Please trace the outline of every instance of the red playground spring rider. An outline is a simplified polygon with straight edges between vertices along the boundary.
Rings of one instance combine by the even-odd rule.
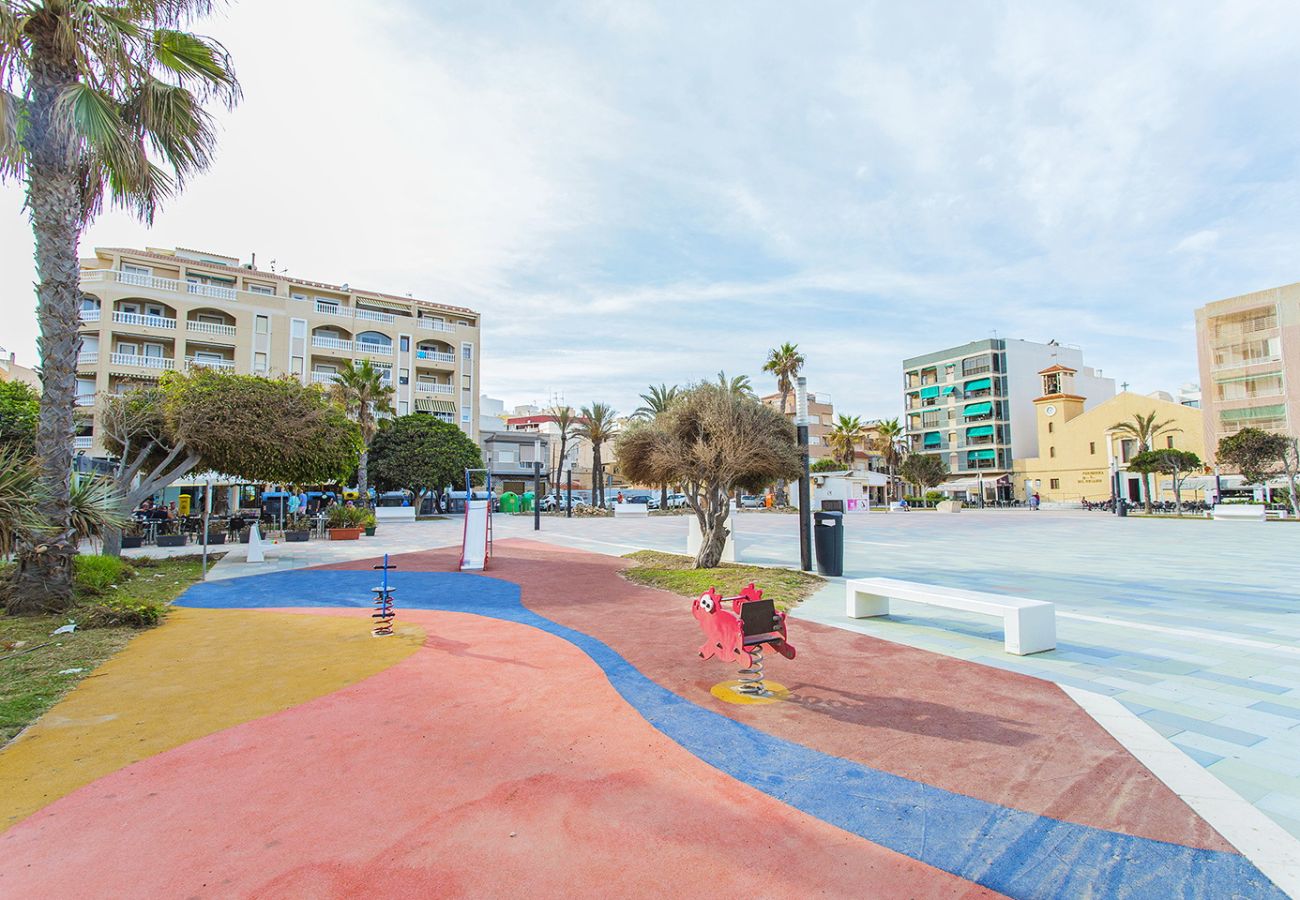
[[[699,650],[702,659],[716,657],[725,662],[742,661],[748,664],[740,670],[738,682],[719,685],[712,692],[721,699],[732,700],[727,694],[738,694],[745,698],[777,698],[785,690],[773,682],[771,691],[764,679],[763,651],[766,645],[787,659],[795,659],[796,649],[786,640],[786,615],[776,610],[773,600],[762,599],[762,593],[752,582],[735,597],[723,599],[713,587],[693,602],[692,613],[706,636]]]

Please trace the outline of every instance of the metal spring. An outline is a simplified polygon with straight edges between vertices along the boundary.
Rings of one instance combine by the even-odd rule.
[[[750,666],[739,671],[739,684],[733,689],[739,693],[754,696],[765,696],[769,695],[764,683],[764,672],[763,645],[759,644],[749,651],[750,655]]]
[[[390,588],[376,588],[375,611],[372,615],[372,619],[376,620],[375,626],[372,630],[372,636],[384,636],[393,634],[392,623],[395,617],[391,595],[394,589]]]

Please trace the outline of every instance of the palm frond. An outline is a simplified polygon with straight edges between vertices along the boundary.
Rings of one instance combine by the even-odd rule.
[[[230,54],[221,43],[191,33],[170,29],[157,29],[152,36],[153,61],[165,70],[175,75],[181,85],[191,91],[200,99],[218,99],[230,108],[239,101],[242,93],[234,72]]]
[[[69,526],[79,540],[92,540],[101,539],[105,531],[111,528],[122,528],[130,518],[123,510],[123,497],[111,480],[99,478],[88,478],[73,484],[70,492],[71,510]]]
[[[23,100],[10,92],[0,88],[0,179],[11,178],[21,178],[25,170],[26,152],[21,140],[22,126],[25,109]]]
[[[214,122],[194,94],[184,88],[167,84],[149,76],[137,92],[123,107],[123,117],[127,122],[146,134],[151,148],[164,159],[174,172],[177,186],[182,186],[189,175],[207,168],[211,163],[217,142]]]

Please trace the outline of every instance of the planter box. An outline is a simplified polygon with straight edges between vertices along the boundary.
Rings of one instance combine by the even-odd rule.
[[[245,528],[240,530],[239,535],[239,541],[241,544],[245,544],[249,543],[250,528]]]
[[[328,532],[330,540],[359,540],[363,529],[359,528],[330,528]]]
[[[310,536],[310,530],[285,530],[284,537],[286,542],[307,542]]]
[[[137,535],[133,536],[129,535],[123,535],[121,539],[121,548],[128,549],[141,548],[144,537]]]
[[[376,533],[376,526],[372,526],[364,529],[365,536],[374,536]]]
[[[178,535],[159,535],[157,538],[157,547],[181,547],[186,545],[186,536],[182,534]]]
[[[209,532],[207,544],[211,545],[225,544],[226,538],[226,534],[223,530],[222,532]]]

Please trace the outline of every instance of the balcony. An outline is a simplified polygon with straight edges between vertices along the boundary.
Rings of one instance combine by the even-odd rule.
[[[159,316],[117,311],[114,311],[112,319],[114,323],[132,326],[144,326],[170,330],[176,330],[176,319]]]
[[[312,335],[312,347],[318,349],[341,351],[351,353],[353,348],[353,342],[350,340]]]
[[[115,366],[127,366],[160,370],[175,370],[175,360],[171,358],[120,353],[111,353],[111,363]]]
[[[232,325],[221,324],[195,320],[188,320],[186,326],[189,332],[227,337],[234,337],[236,333],[236,327]]]
[[[100,321],[102,311],[98,308],[82,308],[80,311],[80,319],[82,323],[91,323]]]
[[[417,393],[424,393],[445,394],[450,395],[454,393],[454,385],[437,383],[417,381],[415,384],[415,389]]]
[[[333,303],[328,303],[318,300],[314,302],[314,311],[318,314],[350,319],[354,316],[352,308]]]
[[[189,356],[191,357],[186,357],[186,366],[189,370],[205,368],[221,371],[232,372],[235,370],[235,364],[233,360]]]
[[[84,366],[95,365],[98,363],[99,353],[96,351],[82,351],[78,353],[77,362],[78,366]]]
[[[423,317],[419,317],[417,323],[419,328],[437,332],[452,333],[456,330],[454,326],[449,325],[444,322]]]
[[[96,401],[96,394],[80,394],[75,397],[75,406],[82,408],[94,406]]]
[[[238,299],[236,289],[207,284],[192,283],[175,279],[166,279],[140,273],[128,273],[117,270],[88,270],[81,273],[80,281],[84,284],[113,282],[156,290],[233,301]]]
[[[74,449],[79,450],[88,450],[92,448],[94,440],[93,436],[74,436]]]
[[[355,309],[355,318],[359,320],[365,320],[393,324],[396,320],[396,316],[392,314],[360,308]]]
[[[354,344],[354,351],[359,354],[365,354],[390,357],[393,356],[393,345],[374,342],[357,340]]]
[[[334,372],[320,371],[311,371],[311,380],[313,384],[324,384],[326,385],[333,384],[335,378],[338,373]]]
[[[416,355],[417,360],[454,365],[456,357],[454,353],[426,350],[417,350]]]

